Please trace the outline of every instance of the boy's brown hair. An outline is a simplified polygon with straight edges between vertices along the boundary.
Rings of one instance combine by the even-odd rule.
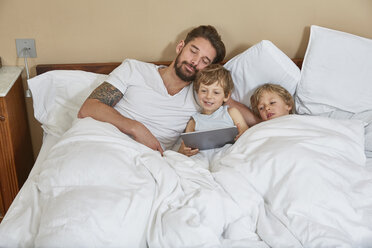
[[[252,111],[257,117],[261,117],[260,116],[258,108],[258,104],[261,97],[264,92],[270,92],[275,93],[280,97],[281,97],[286,104],[291,107],[290,114],[293,114],[295,109],[294,102],[292,95],[283,87],[277,84],[275,84],[267,83],[257,88],[254,92],[250,99]]]
[[[225,97],[228,97],[231,92],[232,91],[234,86],[232,78],[230,72],[221,65],[219,64],[211,64],[204,69],[198,72],[193,86],[195,91],[198,92],[199,89],[201,84],[207,85],[211,85],[217,81],[219,85],[223,88]]]

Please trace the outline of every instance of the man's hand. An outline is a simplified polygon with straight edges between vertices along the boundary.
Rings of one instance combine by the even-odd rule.
[[[178,151],[178,152],[190,157],[191,156],[192,156],[198,153],[199,151],[199,149],[193,149],[189,147],[186,146],[182,140],[181,145]]]
[[[134,132],[133,130],[132,135],[133,139],[140,143],[141,143],[152,149],[156,151],[159,151],[163,156],[163,150],[160,143],[155,137],[142,123],[138,122],[134,128]]]

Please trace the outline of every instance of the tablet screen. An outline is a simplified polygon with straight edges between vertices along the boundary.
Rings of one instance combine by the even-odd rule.
[[[228,143],[234,143],[234,139],[238,133],[238,130],[236,126],[232,126],[234,127],[223,128],[204,131],[200,131],[185,133],[181,133],[181,137],[184,142],[186,146],[193,148],[198,148],[199,150],[203,150],[217,148],[221,147]]]

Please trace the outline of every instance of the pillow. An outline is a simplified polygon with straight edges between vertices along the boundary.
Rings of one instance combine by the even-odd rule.
[[[267,40],[263,40],[230,60],[223,66],[230,71],[234,82],[234,89],[231,97],[235,100],[244,104],[250,107],[250,98],[254,91],[257,87],[266,83],[275,83],[284,87],[293,95],[300,79],[300,70],[293,61],[271,42]]]
[[[358,113],[354,113],[338,110],[334,110],[336,111],[326,112],[318,115],[329,117],[333,119],[346,119],[359,120],[365,123],[364,131],[365,137],[365,153],[368,158],[372,158],[372,110],[362,112]]]
[[[356,113],[372,109],[372,40],[346,33],[313,25],[311,27],[310,38],[303,63],[300,82],[298,86],[295,99],[296,99],[297,112],[301,114],[317,114],[339,110]]]
[[[32,94],[33,100],[34,113],[35,117],[42,125],[43,130],[47,133],[59,137],[72,126],[72,122],[77,118],[77,114],[82,104],[92,91],[106,79],[107,75],[75,70],[56,70],[54,71],[47,72],[28,80],[28,84]]]

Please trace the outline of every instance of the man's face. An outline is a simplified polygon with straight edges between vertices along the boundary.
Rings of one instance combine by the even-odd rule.
[[[216,55],[216,51],[212,45],[209,41],[200,37],[196,38],[185,45],[182,41],[177,47],[178,54],[176,58],[174,66],[177,76],[181,79],[186,82],[190,82],[194,80],[198,71],[203,69],[207,66],[212,63]]]

